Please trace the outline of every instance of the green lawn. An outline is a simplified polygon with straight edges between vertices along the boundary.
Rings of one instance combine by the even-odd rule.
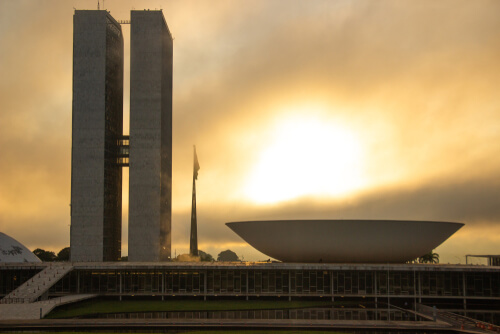
[[[241,334],[262,334],[263,332],[271,334],[346,334],[342,332],[322,331],[308,331],[296,330],[298,331],[290,330],[274,330],[276,331],[270,330],[261,331],[255,330],[235,330],[225,331],[215,330],[213,331],[207,330],[203,331],[183,331],[178,333],[187,334],[227,334],[228,332],[232,333]],[[104,333],[92,332],[43,332],[43,334],[109,334],[109,332]],[[145,333],[134,333],[135,334],[151,334],[151,332]],[[28,331],[24,333],[29,333]]]
[[[259,301],[255,300],[249,301],[200,301],[196,300],[186,301],[134,301],[128,300],[124,301],[100,300],[89,300],[84,302],[58,307],[46,316],[46,318],[70,318],[101,313],[120,313],[143,312],[180,311],[210,311],[241,310],[280,309],[284,309],[314,307],[323,307],[332,305],[331,301]]]
[[[264,330],[266,331],[248,330],[249,331],[243,330],[237,331],[231,330],[230,333],[243,334],[260,334],[264,333],[273,334],[346,334],[341,332],[321,331],[308,331],[296,330],[298,331],[290,330],[284,330],[282,331],[278,330],[274,331]],[[226,334],[230,331],[190,331],[189,332],[185,332],[182,334]]]
[[[342,332],[322,331],[310,331],[296,330],[298,331],[290,330],[282,330],[284,331],[279,330],[271,331],[267,330],[263,331],[253,330],[241,330],[237,331],[231,330],[230,333],[243,334],[260,334],[264,333],[273,334],[346,334]],[[190,331],[189,332],[185,332],[182,334],[226,334],[230,331]]]

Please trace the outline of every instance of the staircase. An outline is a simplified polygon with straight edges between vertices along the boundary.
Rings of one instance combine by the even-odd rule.
[[[0,304],[10,304],[31,303],[35,301],[52,287],[56,283],[69,272],[73,270],[73,266],[67,263],[52,263],[39,273],[38,273],[16,289],[11,292],[2,299],[0,300]]]

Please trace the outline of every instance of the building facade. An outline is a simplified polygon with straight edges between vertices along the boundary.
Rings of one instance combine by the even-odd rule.
[[[466,309],[488,305],[500,305],[500,267],[471,265],[381,264],[362,265],[346,264],[302,264],[235,262],[193,263],[167,262],[155,264],[122,262],[93,264],[73,263],[72,270],[46,288],[49,292],[48,297],[59,297],[72,294],[96,294],[102,296],[128,297],[135,296],[155,297],[163,299],[184,297],[208,299],[238,298],[247,299],[263,298],[282,300],[304,299],[343,300],[368,300],[393,303],[397,300],[406,301],[410,304],[439,304],[452,303]],[[34,264],[20,263],[0,266],[0,297],[8,294],[50,264],[44,263]]]
[[[73,74],[72,155],[71,192],[71,230],[70,234],[71,256],[72,261],[118,261],[121,256],[122,169],[117,162],[118,142],[123,134],[123,38],[120,24],[115,21],[107,11],[91,10],[76,10],[74,16]]]
[[[100,263],[61,263],[10,263],[0,264],[0,304],[26,303],[23,291],[33,291],[34,300],[53,299],[54,304],[63,296],[96,296],[110,300],[168,300],[172,301],[193,300],[226,300],[323,301],[330,305],[314,310],[309,308],[296,311],[301,314],[283,313],[277,308],[275,318],[270,314],[264,314],[258,319],[301,319],[348,320],[351,313],[359,314],[358,320],[411,320],[407,316],[416,317],[426,312],[430,321],[434,305],[447,320],[467,320],[466,324],[477,324],[471,318],[500,325],[500,267],[471,265],[381,264],[306,264],[231,262],[214,262],[190,263],[172,262],[146,263],[116,262]],[[257,314],[228,314],[224,316],[210,315],[205,312],[193,311],[182,315],[183,319],[239,319],[257,319]],[[135,319],[170,318],[181,319],[181,315],[154,311],[128,314]],[[123,319],[128,315],[114,314],[112,318]],[[449,331],[451,327],[438,325],[439,330]],[[412,333],[418,327],[414,325],[419,323],[411,324]],[[54,275],[46,275],[48,270]],[[401,331],[400,322],[397,329]],[[459,315],[470,319],[463,319]]]
[[[161,11],[131,11],[131,18],[130,131],[129,234],[129,261],[164,261],[169,259],[171,254],[171,193],[172,169],[172,38],[164,17]]]
[[[123,38],[120,24],[105,10],[76,10],[74,16],[73,95],[71,209],[71,260],[87,262],[119,261],[121,257],[122,167],[130,166],[129,211],[129,256],[132,261],[163,261],[170,259],[172,139],[172,38],[161,11],[131,11],[131,87],[130,136],[123,136]]]

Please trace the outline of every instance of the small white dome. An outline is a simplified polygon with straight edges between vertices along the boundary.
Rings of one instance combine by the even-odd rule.
[[[9,236],[1,232],[0,233],[0,263],[8,263],[31,262],[41,262],[41,260],[35,255],[26,247],[16,240]]]

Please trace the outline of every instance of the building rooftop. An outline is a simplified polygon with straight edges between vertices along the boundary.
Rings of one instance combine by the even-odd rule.
[[[345,264],[315,263],[292,263],[270,262],[70,262],[75,270],[177,270],[181,269],[188,270],[252,270],[256,269],[273,270],[351,270],[360,271],[364,270],[371,271],[393,270],[402,271],[500,271],[500,267],[480,265],[450,264]],[[0,269],[14,269],[43,268],[53,264],[49,262],[43,263],[0,263]]]

